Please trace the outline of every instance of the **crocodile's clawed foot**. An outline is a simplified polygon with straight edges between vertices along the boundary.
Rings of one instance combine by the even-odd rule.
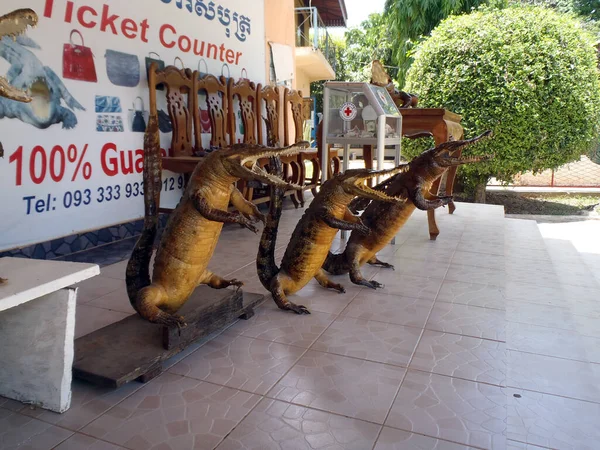
[[[187,325],[183,317],[165,313],[161,315],[156,319],[156,323],[163,325],[169,328],[177,327],[179,335],[181,335],[181,329]]]
[[[311,314],[310,312],[305,306],[301,305],[297,305],[291,302],[290,302],[286,305],[286,309],[290,310],[300,315],[305,314]]]
[[[332,284],[330,287],[338,292],[342,294],[347,292],[343,285],[339,284]]]
[[[258,228],[252,224],[252,221],[247,218],[243,216],[241,216],[239,223],[242,227],[246,228],[255,233],[258,233]]]
[[[357,284],[368,287],[375,290],[379,288],[383,288],[385,286],[384,285],[378,282],[373,280],[372,281],[364,280],[359,281]]]
[[[227,286],[236,286],[238,291],[244,284],[243,282],[236,279],[231,279],[233,280],[226,280]]]
[[[378,263],[373,264],[379,266],[383,268],[395,270],[395,266],[389,263],[382,262],[378,262]]]
[[[266,224],[266,215],[262,213],[259,212],[255,217],[256,218],[256,222],[260,221],[261,222],[264,224]]]
[[[453,201],[453,196],[443,196],[438,198],[442,201],[444,208],[445,206]]]
[[[361,222],[357,228],[357,230],[360,234],[367,235],[368,235],[371,229],[362,223]]]

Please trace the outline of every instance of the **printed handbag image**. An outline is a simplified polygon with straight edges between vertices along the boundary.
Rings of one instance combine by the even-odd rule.
[[[204,110],[201,107],[199,110],[200,114],[201,132],[204,133],[208,134],[212,131],[210,118],[208,110]]]
[[[168,133],[172,132],[172,125],[170,117],[165,111],[159,109],[158,114],[159,130],[164,133]]]
[[[157,65],[157,70],[160,71],[164,70],[165,66],[165,64],[163,60],[161,60],[160,55],[154,52],[150,52],[148,57],[145,58],[147,80],[149,80],[149,70],[152,63],[155,62]],[[157,91],[158,90],[164,90],[164,84],[160,84],[156,86]],[[156,55],[157,58],[152,58],[152,55]]]
[[[122,109],[120,99],[117,97],[96,95],[95,100],[95,113],[121,113]]]
[[[135,132],[142,132],[142,133],[146,131],[146,122],[143,99],[141,97],[137,97],[133,104],[133,110],[129,110],[133,113],[132,115],[132,131]],[[138,98],[141,103],[141,108],[136,108],[136,102]]]
[[[200,59],[198,63],[198,67],[199,77],[201,79],[208,75],[209,71],[208,72],[208,67],[206,62],[204,59]],[[204,66],[206,70],[204,72],[200,67],[201,63],[204,63]]]
[[[180,62],[182,67],[181,68],[180,70],[184,70],[185,69],[185,65],[183,61],[180,57],[175,57],[174,60],[174,66],[177,67],[177,61],[179,61]]]
[[[121,116],[117,115],[104,114],[100,114],[97,116],[96,127],[96,131],[101,132],[124,132],[123,122]]]
[[[93,53],[89,47],[85,47],[83,37],[78,30],[72,30],[70,37],[70,43],[63,46],[63,78],[89,82],[97,82],[97,76],[95,66]],[[77,33],[80,37],[83,44],[77,45],[72,43],[73,34]]]
[[[106,68],[108,77],[113,85],[127,87],[134,87],[139,84],[141,75],[140,72],[140,65],[138,57],[136,55],[128,54],[113,50],[107,50],[105,55],[106,59]]]

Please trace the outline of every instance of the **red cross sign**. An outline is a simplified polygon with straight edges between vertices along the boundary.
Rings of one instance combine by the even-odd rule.
[[[342,105],[342,106],[339,111],[340,112],[340,116],[343,120],[347,121],[351,121],[352,120],[356,117],[357,113],[357,107],[351,102],[347,102]]]

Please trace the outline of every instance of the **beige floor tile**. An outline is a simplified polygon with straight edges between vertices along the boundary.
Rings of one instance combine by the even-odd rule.
[[[467,240],[465,237],[465,240],[461,240],[456,248],[457,251],[469,252],[476,253],[480,253],[486,255],[490,255],[505,256],[505,246],[501,244],[489,244],[481,241]]]
[[[508,354],[508,366],[507,385],[510,387],[530,390],[539,392],[595,402],[600,402],[600,365],[520,352],[509,349]]]
[[[546,450],[546,448],[544,447],[540,447],[529,444],[527,444],[517,441],[507,440],[507,450]]]
[[[426,373],[409,371],[398,394],[386,423],[387,426],[449,440],[455,442],[487,449],[505,449],[506,413],[506,397],[501,388],[489,385]]]
[[[445,280],[442,285],[439,293],[437,297],[438,301],[474,306],[477,306],[501,310],[505,310],[506,306],[506,298],[504,289],[500,287],[491,285]]]
[[[376,445],[374,450],[470,450],[474,448],[438,439],[388,427],[384,427]]]
[[[433,305],[434,301],[430,299],[420,299],[408,297],[389,295],[382,295],[376,291],[364,289],[360,292],[342,313],[342,316],[352,317],[367,320],[373,320],[383,322],[416,327],[423,328]]]
[[[437,247],[434,245],[438,242],[424,242],[419,244],[414,242],[413,240],[407,240],[396,252],[394,256],[396,260],[404,258],[411,260],[421,260],[436,263],[450,263],[455,252],[455,248],[441,247]]]
[[[316,312],[306,315],[298,315],[290,311],[280,310],[273,301],[268,300],[255,310],[256,314],[249,320],[241,320],[226,330],[226,334],[240,334],[247,337],[255,338],[307,348],[311,346],[325,330],[335,319],[337,315]]]
[[[600,415],[600,404],[575,400],[567,398],[532,392],[508,389],[508,417],[507,438],[543,447],[570,450],[596,450],[600,441],[600,429],[598,422]],[[514,394],[520,397],[515,399]]]
[[[362,286],[358,286],[351,283],[348,275],[340,276],[327,276],[336,283],[341,284],[347,290],[344,294],[330,289],[326,289],[321,286],[314,280],[298,292],[288,298],[295,303],[304,305],[311,311],[332,314],[340,314],[358,293],[362,291]]]
[[[600,363],[600,339],[587,336],[582,336],[576,331],[570,331],[527,324],[523,324],[511,323],[508,327],[507,349],[513,350],[587,362]]]
[[[310,349],[314,350],[378,362],[403,366],[407,367],[421,334],[422,330],[415,328],[375,321],[369,321],[347,317],[342,317],[335,320]]]
[[[436,278],[417,277],[410,275],[397,274],[392,271],[386,271],[382,270],[372,278],[385,286],[376,290],[377,293],[399,296],[403,296],[430,300],[435,299],[443,280]]]
[[[548,286],[544,286],[528,283],[517,282],[509,280],[506,284],[505,293],[507,299],[517,302],[523,302],[541,304],[545,305],[564,306],[569,303],[562,290],[554,285]]]
[[[142,387],[141,383],[133,382],[129,383],[117,389],[99,387],[77,380],[73,380],[72,387],[72,397],[70,409],[61,414],[56,413],[40,408],[33,408],[28,406],[22,409],[21,413],[61,427],[75,431],[79,430],[100,416],[105,412],[129,396]]]
[[[25,405],[21,402],[11,399],[0,396],[0,408],[11,411],[16,412],[20,411],[24,406]]]
[[[385,259],[385,261],[395,266],[394,269],[395,274],[415,276],[431,278],[444,278],[447,271],[449,263],[445,262],[437,262],[420,259],[410,259],[398,253],[391,258]],[[388,271],[388,269],[382,269],[382,271]]]
[[[600,317],[581,315],[577,315],[573,312],[582,304],[559,307],[555,306],[511,301],[507,303],[507,312],[506,316],[508,321],[518,323],[535,325],[571,331],[576,331],[582,335],[600,338]]]
[[[398,367],[319,352],[309,351],[300,360],[278,384],[269,392],[268,396],[280,400],[382,424],[391,405],[395,394],[405,373],[405,369]]]
[[[212,449],[245,417],[260,400],[259,396],[168,373],[157,378],[83,429],[82,433],[132,449],[167,448],[180,449],[189,448]]]
[[[130,314],[116,311],[112,311],[87,305],[78,305],[76,309],[75,338],[78,338],[85,335],[119,321],[129,316]]]
[[[428,372],[503,386],[506,381],[506,347],[505,343],[426,330],[422,336],[409,368]]]
[[[0,448],[3,450],[15,450],[19,449],[40,450],[50,450],[71,436],[73,432],[52,425],[33,418],[3,409],[0,409]]]
[[[125,281],[99,275],[84,281],[73,286],[78,288],[78,303],[83,304],[87,303],[111,292],[113,292],[119,289],[126,289]]]
[[[91,306],[124,313],[131,314],[135,313],[127,294],[126,288],[119,288],[119,289],[90,301],[86,303],[86,306]]]
[[[125,280],[126,276],[126,268],[129,260],[125,260],[118,263],[107,266],[101,268],[101,277],[112,278],[121,280]]]
[[[485,267],[468,266],[456,264],[452,264],[449,269],[446,275],[446,280],[457,281],[468,283],[473,282],[486,285],[492,285],[500,287],[504,287],[506,283],[506,276],[503,270],[493,269]]]
[[[446,303],[438,301],[434,306],[426,326],[430,330],[439,331],[487,339],[502,341],[506,341],[506,326],[505,311],[451,303]]]
[[[170,372],[181,375],[259,394],[266,394],[293,365],[305,351],[300,348],[266,341],[231,335],[221,335],[212,340],[171,368]]]
[[[477,253],[462,251],[456,251],[452,260],[452,264],[493,268],[501,270],[504,268],[505,260],[505,256],[495,255],[486,255],[481,253]]]
[[[359,450],[371,449],[381,426],[299,406],[272,400],[264,399],[225,440],[217,450],[292,450],[336,449]]]
[[[54,449],[57,450],[125,450],[124,448],[113,444],[80,434],[75,434],[60,445]]]

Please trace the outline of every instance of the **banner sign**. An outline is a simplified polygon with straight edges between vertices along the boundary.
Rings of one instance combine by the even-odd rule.
[[[147,68],[153,60],[162,66],[176,64],[181,68],[180,58],[188,69],[239,78],[243,73],[255,82],[265,83],[266,64],[264,20],[264,0],[131,0],[118,2],[105,0],[1,0],[0,16],[21,8],[32,8],[39,16],[38,26],[15,40],[8,36],[0,40],[0,73],[14,86],[28,91],[33,99],[31,103],[21,103],[0,97],[0,140],[5,155],[0,160],[0,192],[2,215],[0,222],[0,251],[15,248],[143,218],[143,135],[148,117],[148,95]],[[174,207],[182,194],[183,176],[164,171],[161,206]],[[158,92],[162,152],[166,155],[172,140],[164,90]],[[208,146],[211,135],[203,134],[203,145]]]

